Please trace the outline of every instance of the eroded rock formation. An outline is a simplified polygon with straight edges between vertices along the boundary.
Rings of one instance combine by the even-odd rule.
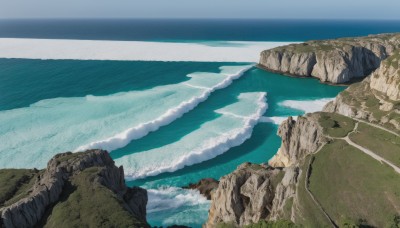
[[[314,77],[319,78],[322,82],[337,83],[345,83],[357,78],[364,78],[380,66],[381,61],[393,54],[395,49],[399,48],[400,44],[400,34],[382,34],[372,36],[357,38],[346,38],[334,40],[311,41],[299,44],[293,44],[263,51],[260,57],[259,65],[268,70],[284,74],[297,76]]]
[[[45,213],[48,210],[58,202],[69,180],[78,176],[81,172],[94,167],[98,168],[89,181],[93,184],[93,189],[96,183],[100,184],[113,192],[123,208],[131,213],[134,218],[142,221],[143,227],[147,227],[146,218],[146,214],[147,194],[146,190],[136,187],[130,188],[125,185],[123,168],[115,166],[113,161],[106,151],[100,150],[90,150],[90,151],[79,153],[68,153],[58,154],[49,161],[46,169],[42,171],[31,188],[27,192],[25,197],[10,205],[0,209],[1,216],[0,225],[4,227],[32,227],[38,224],[42,220]]]

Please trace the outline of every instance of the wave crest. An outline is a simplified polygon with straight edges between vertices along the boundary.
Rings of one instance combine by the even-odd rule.
[[[149,133],[157,130],[161,127],[167,125],[171,123],[196,107],[200,103],[204,101],[209,97],[211,93],[219,89],[225,88],[230,85],[232,81],[240,77],[247,71],[253,67],[253,65],[249,65],[241,68],[238,72],[227,74],[222,72],[226,77],[220,82],[214,86],[209,88],[204,88],[203,93],[196,97],[190,99],[181,103],[177,106],[169,109],[163,114],[154,120],[142,123],[137,126],[129,128],[120,133],[106,139],[101,140],[89,143],[89,144],[79,147],[74,151],[83,151],[89,149],[104,149],[110,151],[112,151],[125,146],[133,140],[139,139],[145,136]]]
[[[143,152],[139,155],[135,154],[116,159],[116,163],[125,166],[125,171],[126,179],[131,180],[145,178],[149,176],[155,176],[162,173],[175,171],[183,168],[186,166],[190,166],[216,157],[217,156],[222,154],[233,147],[238,146],[251,137],[252,131],[254,127],[265,112],[268,106],[266,102],[266,93],[249,93],[246,95],[256,95],[256,108],[255,112],[248,116],[244,116],[233,114],[233,118],[239,118],[242,122],[240,127],[230,130],[210,139],[204,141],[196,148],[190,152],[179,156],[179,157],[173,160],[155,165],[149,165],[142,167],[133,167],[140,163],[138,156],[143,157],[150,157],[152,156],[146,153],[157,153],[155,152]],[[223,111],[227,116],[228,111]]]

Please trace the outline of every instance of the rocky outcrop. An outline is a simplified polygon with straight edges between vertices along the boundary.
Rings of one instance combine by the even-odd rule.
[[[219,183],[220,182],[212,178],[206,178],[201,180],[197,183],[192,184],[192,183],[187,186],[184,186],[183,189],[195,189],[197,190],[204,196],[209,200],[211,200],[212,191],[216,189],[217,189]]]
[[[318,148],[327,141],[323,135],[323,131],[322,127],[318,124],[318,115],[307,114],[303,117],[298,117],[297,121],[294,121],[292,117],[290,117],[285,121],[281,124],[278,130],[278,134],[282,139],[282,143],[277,153],[269,162],[270,165],[274,167],[288,167],[294,164],[296,164],[301,160],[307,155],[313,153],[318,150]]]
[[[398,52],[382,62],[381,66],[371,75],[359,83],[356,83],[350,86],[338,95],[335,100],[329,103],[324,107],[323,111],[328,112],[332,112],[382,125],[390,129],[400,131],[400,107],[398,103],[400,99],[400,73],[399,66],[400,60]]]
[[[384,94],[391,100],[396,101],[400,101],[400,54],[398,53],[389,58],[383,62],[381,67],[371,75],[370,80],[370,87]]]
[[[313,113],[298,117],[296,122],[291,116],[279,126],[278,134],[282,139],[282,143],[276,155],[270,160],[267,168],[248,163],[241,165],[233,172],[221,178],[220,183],[212,198],[212,203],[206,227],[214,227],[219,223],[225,223],[240,227],[264,220],[271,221],[276,221],[281,219],[290,220],[306,227],[324,227],[328,225],[336,226],[339,219],[334,220],[327,213],[310,187],[310,175],[315,172],[321,178],[321,164],[326,164],[330,162],[330,158],[325,155],[334,151],[324,150],[323,155],[315,154],[325,145],[332,146],[336,139],[332,135],[349,133],[353,128],[347,127],[354,121],[344,116],[361,119],[378,124],[389,129],[400,131],[400,69],[400,55],[395,49],[400,47],[400,34],[388,34],[361,38],[331,40],[333,41],[315,41],[281,47],[266,51],[261,54],[260,65],[269,70],[297,76],[312,76],[320,78],[323,82],[343,83],[359,77],[365,77],[377,68],[375,72],[361,82],[353,84],[337,96],[335,100],[327,104],[324,108],[324,113]],[[314,159],[319,159],[320,166],[313,166]],[[321,181],[314,176],[314,181]],[[335,176],[335,172],[330,176]]]
[[[301,170],[296,165],[291,167],[284,168],[285,174],[281,182],[277,186],[275,191],[275,195],[272,204],[272,208],[269,216],[269,220],[275,221],[281,219],[290,217],[293,221],[291,211],[286,215],[285,207],[290,199],[294,199],[296,196],[296,187]]]
[[[298,173],[295,169],[285,170],[268,167],[264,167],[259,165],[248,163],[244,163],[237,168],[234,172],[221,178],[218,188],[212,198],[212,204],[210,208],[208,220],[204,227],[215,227],[220,223],[228,223],[237,226],[242,226],[259,222],[257,221],[268,219],[272,215],[277,217],[279,213],[275,210],[280,210],[280,205],[284,204],[285,197],[294,192],[286,187],[296,181]],[[273,201],[278,202],[274,206]]]
[[[348,38],[332,40],[312,41],[299,44],[293,44],[263,51],[260,57],[259,65],[264,68],[270,71],[296,76],[313,77],[319,78],[323,82],[336,83],[345,83],[357,78],[362,78],[367,76],[374,70],[378,68],[382,60],[393,54],[395,49],[400,47],[400,34],[383,34],[358,38]]]
[[[10,205],[0,209],[1,218],[0,223],[3,227],[33,227],[42,219],[46,211],[58,202],[65,187],[71,178],[75,177],[85,170],[94,167],[99,168],[99,172],[90,181],[93,183],[98,183],[112,191],[117,199],[119,199],[123,207],[146,226],[146,214],[147,194],[146,190],[137,187],[129,188],[125,185],[123,168],[115,166],[113,161],[106,151],[100,150],[90,150],[90,151],[79,153],[68,153],[58,154],[49,161],[46,169],[37,176],[37,180],[27,193],[25,197]]]

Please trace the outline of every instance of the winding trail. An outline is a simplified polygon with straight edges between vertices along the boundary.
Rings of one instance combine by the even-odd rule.
[[[349,137],[349,135],[353,133],[357,130],[359,122],[358,121],[355,125],[355,127],[352,131],[348,133],[346,137],[342,138],[341,139],[345,140],[348,144],[356,148],[375,159],[376,160],[382,163],[383,162],[392,167],[396,172],[400,174],[400,168],[389,161],[387,159],[383,158],[372,151],[360,145],[359,145],[352,141],[351,140]],[[399,136],[398,134],[382,127],[377,127],[389,133]],[[377,125],[371,124],[367,122],[363,121],[359,121],[365,123],[373,127],[379,126]]]
[[[399,136],[398,134],[392,131],[378,125],[377,125],[353,118],[356,121],[360,121],[356,123],[354,129],[350,132],[344,137],[328,137],[334,139],[344,140],[350,145],[356,148],[378,161],[382,163],[383,162],[390,166],[391,167],[399,174],[400,174],[400,168],[389,161],[387,159],[383,158],[372,151],[352,141],[349,137],[349,135],[353,133],[357,130],[359,123],[360,122],[361,122],[371,126],[374,127],[381,129],[389,133]]]
[[[400,174],[400,168],[395,165],[389,161],[383,158],[372,151],[362,146],[357,144],[350,140],[349,135],[355,132],[358,128],[359,122],[364,123],[372,127],[378,128],[387,132],[395,135],[400,137],[396,132],[387,129],[381,126],[361,120],[355,118],[351,118],[357,121],[353,130],[347,133],[346,137],[331,137],[327,136],[328,138],[341,140],[345,140],[349,145],[354,147],[378,161],[382,163],[383,162],[393,168],[396,172]],[[316,157],[312,157],[309,162],[306,173],[305,183],[305,188],[307,192],[315,204],[329,221],[333,227],[338,227],[334,221],[324,209],[322,206],[312,193],[309,188],[309,179],[311,175],[312,164],[315,158]],[[326,145],[324,144],[313,154],[316,154]]]
[[[400,137],[400,134],[397,133],[393,131],[379,125],[368,122],[360,119],[355,118],[351,118],[359,122],[361,122],[373,127],[378,128],[387,132],[395,135],[399,137]]]

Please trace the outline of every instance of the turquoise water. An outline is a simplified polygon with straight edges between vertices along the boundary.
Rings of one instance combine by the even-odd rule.
[[[298,110],[283,106],[281,102],[289,100],[318,100],[322,98],[331,98],[345,88],[321,84],[317,80],[293,78],[266,72],[253,67],[240,75],[241,70],[248,68],[247,63],[142,62],[0,59],[0,139],[1,167],[45,167],[48,159],[58,152],[77,150],[86,146],[108,148],[117,165],[123,165],[127,176],[128,185],[139,185],[149,189],[148,222],[153,225],[181,224],[198,227],[206,220],[209,202],[195,192],[178,188],[206,177],[219,178],[235,169],[240,164],[247,161],[258,163],[267,162],[279,148],[280,140],[276,133],[278,124],[255,121],[261,116],[280,117],[303,114],[305,110]],[[158,118],[167,110],[180,110],[146,128],[133,129],[130,133],[121,134],[127,129]],[[120,134],[129,137],[124,139]]]
[[[206,220],[210,202],[195,191],[179,188],[207,177],[218,178],[231,172],[243,162],[265,163],[275,154],[280,145],[280,138],[276,135],[278,123],[267,122],[263,117],[277,117],[284,118],[291,115],[299,115],[319,107],[317,101],[326,102],[325,98],[333,98],[346,87],[324,85],[314,79],[294,78],[266,72],[255,67],[248,68],[248,63],[177,62],[47,60],[0,59],[0,168],[10,167],[17,168],[43,168],[55,153],[100,147],[109,150],[117,165],[124,165],[127,185],[138,185],[148,189],[149,201],[147,208],[147,220],[153,226],[166,226],[176,224],[198,227]],[[400,31],[399,21],[292,20],[0,20],[0,37],[43,38],[111,40],[134,40],[172,42],[200,42],[206,45],[223,46],[225,41],[302,41]],[[293,108],[301,106],[301,110]]]

